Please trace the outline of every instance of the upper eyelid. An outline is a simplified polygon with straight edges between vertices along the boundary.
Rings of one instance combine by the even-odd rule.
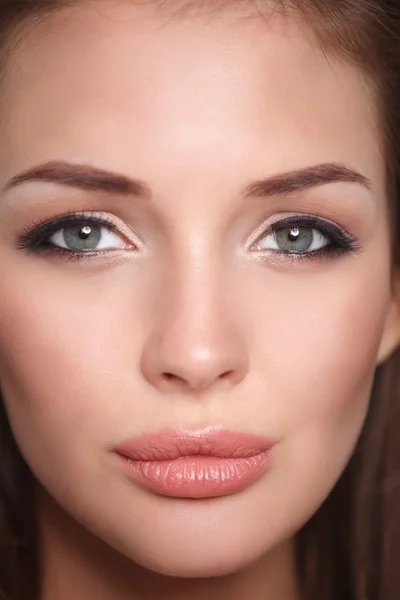
[[[81,218],[68,217],[59,219],[55,222],[53,227],[54,231],[58,231],[65,228],[65,227],[69,226],[69,223],[75,224],[86,223],[93,224],[114,230],[118,230],[118,226],[114,223],[110,222],[106,219],[98,218],[90,217],[92,218]],[[51,226],[51,222],[48,225],[49,229]]]
[[[270,228],[281,226],[289,226],[292,224],[303,223],[310,226],[319,226],[322,228],[324,227],[334,229],[345,232],[343,228],[330,222],[325,219],[316,216],[310,215],[302,215],[300,216],[296,215],[291,217],[286,217],[270,224]]]
[[[38,225],[35,229],[45,228],[47,227],[49,228],[53,226],[55,230],[55,228],[62,229],[65,224],[69,222],[91,222],[112,228],[117,228],[117,225],[110,220],[105,217],[101,216],[97,216],[95,213],[88,215],[84,213],[71,212],[61,216],[50,219]]]
[[[91,221],[95,222],[104,221],[104,226],[108,225],[111,227],[115,225],[110,221],[105,218],[96,217],[95,213],[89,215],[82,212],[71,212],[63,215],[40,221],[32,224],[24,230],[23,234],[28,233],[33,233],[44,229],[53,227],[56,231],[57,230],[61,229],[63,224],[69,221],[75,220],[75,222],[83,221]]]

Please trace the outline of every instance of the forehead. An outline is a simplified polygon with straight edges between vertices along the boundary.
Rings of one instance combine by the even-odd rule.
[[[304,167],[311,163],[342,161],[376,181],[384,178],[373,104],[367,85],[358,69],[327,59],[308,30],[298,22],[283,19],[278,16],[264,17],[238,9],[194,17],[170,15],[151,6],[140,6],[130,3],[95,2],[60,11],[31,31],[10,63],[3,102],[2,116],[7,145],[0,153],[5,170],[17,161],[19,168],[30,167],[32,162],[59,158],[80,160],[138,175],[133,169],[148,171],[156,167],[159,174],[180,167],[181,171],[203,168],[205,177],[211,170],[223,167],[224,157],[230,161],[230,169],[253,169],[249,176],[264,176],[283,169]]]

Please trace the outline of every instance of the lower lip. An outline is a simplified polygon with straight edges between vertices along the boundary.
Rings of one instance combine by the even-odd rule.
[[[161,495],[180,498],[211,498],[235,493],[248,487],[262,476],[269,466],[271,450],[253,456],[244,458],[225,458],[197,455],[182,457],[173,460],[153,461],[140,461],[121,456],[130,476],[136,481],[153,491]]]

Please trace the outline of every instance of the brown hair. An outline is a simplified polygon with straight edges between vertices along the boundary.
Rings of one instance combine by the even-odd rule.
[[[355,451],[339,481],[323,505],[297,535],[297,559],[304,595],[307,600],[400,600],[400,349],[395,354],[376,370],[369,412]],[[368,78],[376,97],[387,160],[388,180],[388,195],[393,213],[394,269],[400,268],[400,243],[395,241],[400,230],[400,0],[254,0],[257,5],[278,5],[281,10],[299,15],[310,24],[325,54],[358,65]],[[33,477],[19,451],[12,434],[4,405],[0,400],[0,600],[40,600],[40,568],[36,535],[33,495]],[[0,40],[2,64],[7,65],[19,34],[55,10],[85,0],[0,0]]]

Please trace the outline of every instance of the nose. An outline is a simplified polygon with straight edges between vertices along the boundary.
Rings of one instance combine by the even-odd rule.
[[[210,289],[197,291],[171,296],[160,308],[143,350],[141,364],[142,373],[149,383],[160,391],[180,392],[190,392],[203,391],[221,386],[230,387],[237,385],[245,378],[248,367],[248,356],[244,339],[235,311],[229,310],[219,293],[210,293]]]

